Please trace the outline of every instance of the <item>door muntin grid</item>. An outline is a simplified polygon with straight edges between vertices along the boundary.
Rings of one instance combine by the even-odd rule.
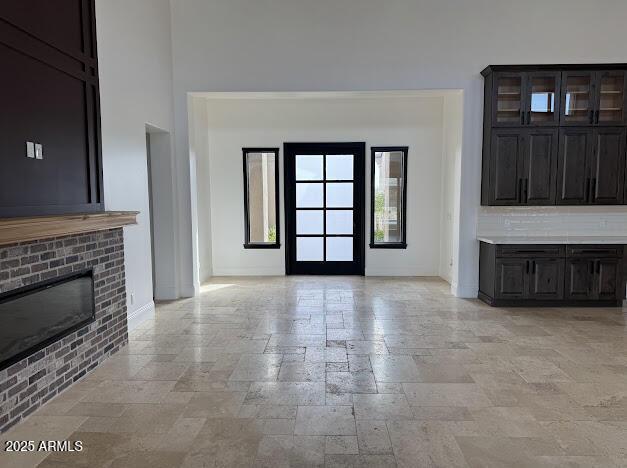
[[[296,209],[296,262],[352,262],[354,258],[353,246],[354,236],[354,154],[335,154],[329,153],[318,155],[296,154],[295,159]]]

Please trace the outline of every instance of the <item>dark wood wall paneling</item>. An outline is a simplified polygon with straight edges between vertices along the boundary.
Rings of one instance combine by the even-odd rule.
[[[24,216],[99,211],[104,210],[103,200],[98,69],[94,0],[3,0],[0,4],[0,99],[2,106],[0,118],[0,217]],[[26,158],[26,141],[43,144],[43,160]]]

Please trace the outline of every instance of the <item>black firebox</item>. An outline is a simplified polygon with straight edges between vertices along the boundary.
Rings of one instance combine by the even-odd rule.
[[[89,269],[0,294],[0,370],[27,357],[93,321],[95,316],[93,271]]]

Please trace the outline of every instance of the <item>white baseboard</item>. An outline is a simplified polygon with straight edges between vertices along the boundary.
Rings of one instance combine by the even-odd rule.
[[[135,328],[145,320],[154,319],[155,313],[155,306],[154,301],[150,301],[150,302],[140,307],[134,311],[127,314],[128,329],[131,330]]]
[[[214,267],[213,272],[213,276],[285,276],[285,272],[284,268],[271,267],[237,268],[233,268],[225,267],[227,268]]]
[[[388,276],[411,277],[429,277],[438,276],[437,273],[423,270],[419,267],[402,267],[397,266],[389,268],[381,267],[366,267],[365,276]]]
[[[154,291],[156,300],[173,300],[178,299],[178,295],[177,290],[175,286],[165,285],[159,285],[157,284]]]
[[[451,283],[451,292],[455,297],[464,298],[477,298],[478,290],[478,286],[473,284],[469,284],[461,285],[457,283]]]

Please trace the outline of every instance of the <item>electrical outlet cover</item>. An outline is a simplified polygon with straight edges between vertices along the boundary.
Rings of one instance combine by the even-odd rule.
[[[29,141],[27,141],[26,144],[26,156],[29,158],[35,158],[35,150],[34,143]]]
[[[35,146],[35,158],[40,160],[43,159],[43,148],[42,144],[36,143]]]

